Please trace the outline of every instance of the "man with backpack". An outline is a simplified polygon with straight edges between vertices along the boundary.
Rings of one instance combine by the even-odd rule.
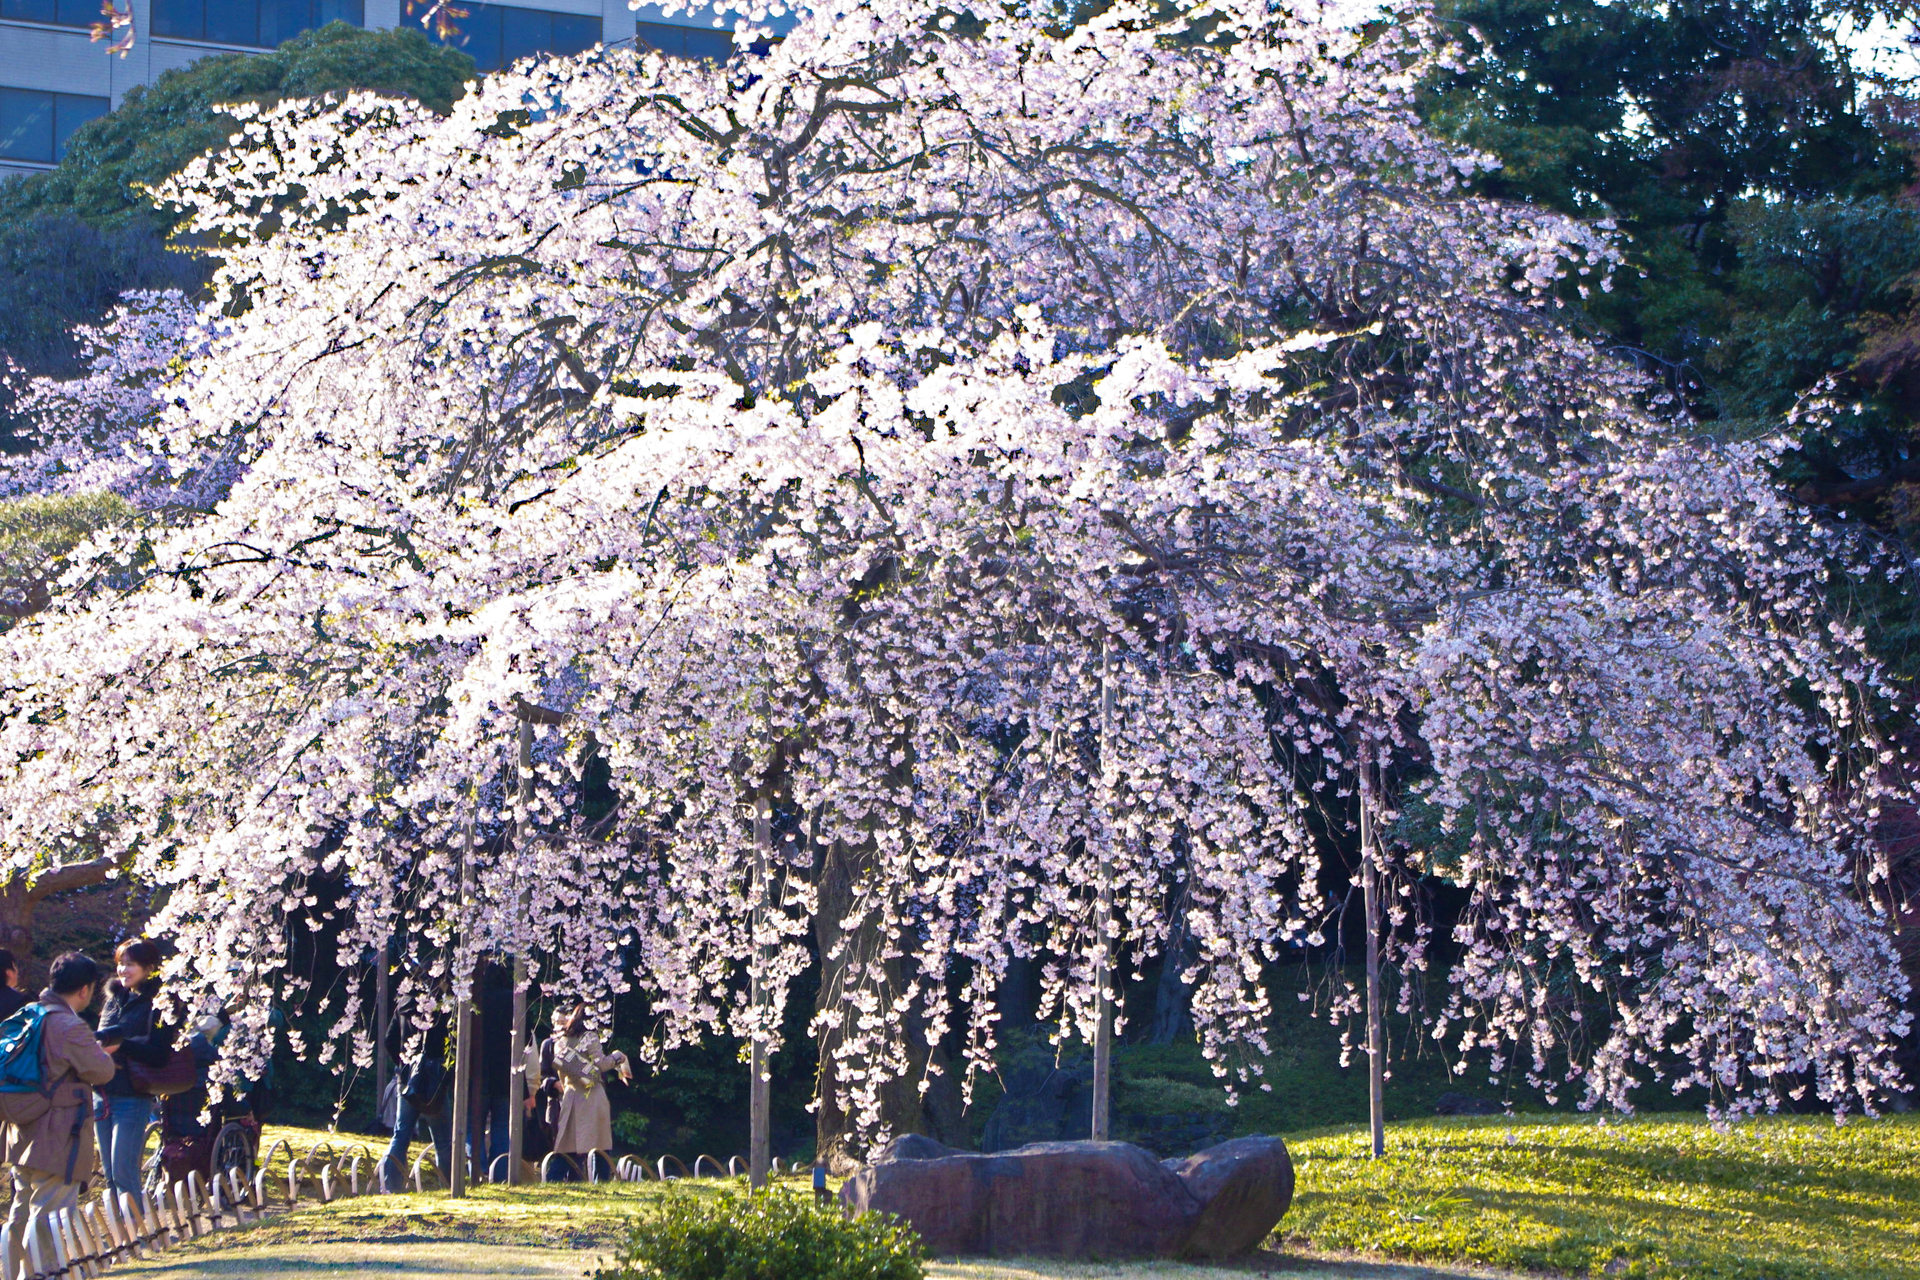
[[[36,1229],[41,1257],[51,1265],[53,1242],[45,1223],[48,1215],[74,1206],[95,1165],[91,1087],[113,1079],[115,1062],[79,1014],[92,1003],[101,983],[100,966],[82,954],[71,952],[59,956],[50,967],[48,985],[39,997],[0,1024],[0,1157],[13,1169],[14,1189],[10,1212],[0,1236],[0,1280],[14,1280],[31,1261],[27,1237],[30,1224]]]

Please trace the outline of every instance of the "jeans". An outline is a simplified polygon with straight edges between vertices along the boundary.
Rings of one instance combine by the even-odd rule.
[[[509,1153],[509,1132],[511,1101],[506,1093],[482,1096],[476,1111],[474,1129],[469,1145],[476,1152],[482,1149],[479,1141],[481,1126],[485,1126],[486,1135],[484,1167],[490,1177],[495,1163],[501,1156]]]
[[[405,1191],[408,1187],[411,1170],[407,1157],[410,1145],[422,1115],[415,1101],[403,1094],[398,1101],[397,1117],[390,1146],[380,1168],[380,1187],[383,1192]],[[452,1164],[450,1126],[442,1121],[430,1121],[430,1133],[443,1183],[450,1177]]]
[[[115,1192],[126,1192],[138,1198],[141,1188],[141,1163],[147,1128],[153,1117],[154,1104],[150,1097],[109,1095],[102,1097],[96,1120],[96,1136],[101,1167],[108,1184]]]

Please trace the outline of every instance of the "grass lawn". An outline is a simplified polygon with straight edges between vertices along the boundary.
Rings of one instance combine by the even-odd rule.
[[[1438,1120],[1392,1125],[1384,1161],[1367,1159],[1365,1130],[1321,1133],[1289,1141],[1299,1165],[1297,1198],[1280,1232],[1319,1249],[1575,1274],[1706,1280],[1920,1280],[1920,1115],[1834,1125],[1830,1118],[1774,1118],[1717,1132],[1702,1120],[1659,1117],[1602,1123],[1594,1118]]]
[[[1297,1197],[1271,1249],[1233,1271],[1157,1263],[1122,1267],[988,1261],[937,1263],[931,1280],[1243,1280],[1250,1272],[1278,1280],[1433,1280],[1502,1271],[1695,1280],[1920,1280],[1920,1116],[1834,1124],[1828,1118],[1771,1119],[1717,1132],[1700,1119],[1523,1118],[1408,1122],[1389,1127],[1389,1156],[1379,1163],[1366,1158],[1364,1129],[1331,1130],[1290,1137],[1299,1174]],[[425,1277],[584,1276],[657,1186],[563,1184],[514,1190],[483,1186],[458,1203],[438,1194],[369,1197],[310,1207],[183,1248],[125,1273],[184,1280],[253,1275],[273,1280],[347,1271]],[[300,1154],[327,1135],[270,1125],[268,1137],[289,1136]],[[718,1182],[697,1185],[704,1194],[720,1194]],[[333,1138],[336,1152],[361,1140]]]

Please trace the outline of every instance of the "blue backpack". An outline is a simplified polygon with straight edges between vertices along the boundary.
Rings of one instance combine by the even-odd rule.
[[[0,1023],[0,1120],[17,1125],[30,1124],[51,1109],[53,1088],[47,1079],[43,1025],[49,1007],[36,1001],[26,1005]]]

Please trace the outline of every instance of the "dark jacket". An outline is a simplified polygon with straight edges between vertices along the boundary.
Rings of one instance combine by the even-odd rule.
[[[492,964],[480,984],[477,1034],[478,1048],[480,1099],[503,1098],[510,1092],[511,1079],[512,1016],[513,992],[511,976],[502,965]]]
[[[137,1096],[129,1080],[127,1064],[134,1061],[153,1068],[164,1065],[172,1055],[176,1031],[157,1017],[154,1000],[160,989],[160,979],[150,976],[137,988],[130,991],[117,980],[108,985],[109,994],[101,1015],[97,1036],[102,1042],[118,1038],[122,1041],[113,1054],[117,1068],[113,1079],[99,1090],[105,1096]]]
[[[0,1020],[3,1020],[24,1007],[32,1000],[26,993],[0,984]]]
[[[438,1114],[451,1094],[452,1075],[446,1064],[448,1041],[446,1015],[436,1014],[418,1051],[409,1058],[405,1051],[414,1030],[410,1019],[396,1015],[389,1025],[386,1041],[389,1054],[397,1064],[401,1091],[422,1112],[429,1115]]]

